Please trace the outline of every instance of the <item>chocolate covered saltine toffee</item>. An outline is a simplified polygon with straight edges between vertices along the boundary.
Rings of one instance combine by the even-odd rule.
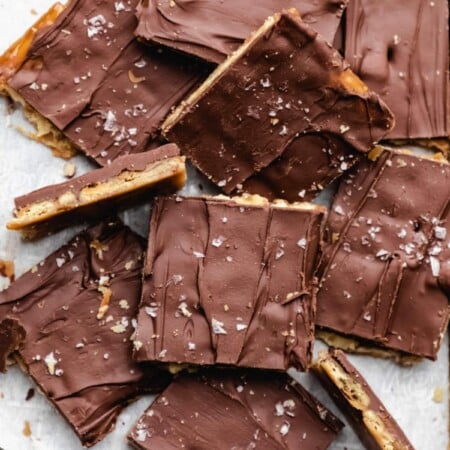
[[[344,426],[337,418],[289,376],[284,374],[275,375],[267,372],[233,372],[224,370],[193,375],[182,375],[169,386],[143,415],[128,435],[129,443],[138,450],[165,450],[183,448],[202,450],[259,449],[274,450],[303,449],[326,450]]]
[[[395,128],[389,133],[388,138],[395,139],[427,138],[448,137],[450,133],[450,111],[449,106],[450,96],[448,71],[449,61],[448,0],[397,0],[393,2],[389,0],[351,0],[347,11],[345,56],[352,68],[368,86],[379,94],[393,110],[396,120]]]
[[[328,352],[322,352],[312,368],[322,384],[330,394],[333,399],[347,417],[366,449],[375,450],[384,450],[388,449],[399,450],[415,450],[397,423],[360,373],[350,362],[342,351],[332,349]]]
[[[152,211],[150,237],[144,272],[144,284],[134,345],[136,360],[205,365],[217,364],[276,370],[284,370],[290,367],[306,370],[310,361],[314,334],[316,280],[314,275],[317,255],[320,251],[322,225],[326,212],[325,208],[307,203],[290,204],[280,201],[272,204],[257,195],[231,198],[221,197],[189,198],[160,198],[156,200]]]
[[[177,143],[196,166],[227,194],[243,189],[250,192],[293,201],[310,198],[350,167],[360,155],[369,151],[375,142],[384,137],[393,125],[393,116],[385,105],[351,70],[339,54],[312,28],[303,22],[294,10],[271,17],[193,93],[167,118],[162,127],[167,140]]]
[[[450,290],[450,232],[449,228],[450,198],[450,165],[443,158],[435,160],[402,152],[376,148],[342,180],[332,205],[327,226],[328,242],[323,252],[316,322],[320,327],[360,339],[365,343],[421,357],[435,359],[448,323]]]
[[[26,116],[37,128],[36,138],[54,149],[58,154],[67,155],[76,150],[80,150],[103,166],[121,155],[140,152],[153,147],[160,140],[158,128],[174,104],[178,103],[192,88],[204,78],[205,67],[197,61],[166,49],[149,48],[137,42],[133,34],[137,21],[135,14],[136,0],[117,2],[106,0],[72,0],[60,13],[52,25],[40,29],[31,44],[26,35],[23,42],[15,45],[29,46],[25,60],[15,57],[16,51],[8,50],[1,60],[0,73],[8,71],[9,75],[2,88],[9,96],[23,105]]]
[[[143,240],[117,221],[97,225],[80,234],[17,280],[6,290],[0,293],[0,368],[5,369],[5,362],[12,351],[23,369],[32,377],[45,395],[55,406],[75,431],[84,446],[90,446],[102,439],[113,427],[117,417],[123,408],[140,394],[159,391],[166,386],[170,378],[167,373],[152,367],[140,366],[131,360],[131,339],[135,329],[135,320],[141,289],[141,271],[144,255]]]
[[[342,14],[349,0],[260,0],[251,4],[238,0],[209,0],[203,1],[193,0],[143,0],[138,4],[137,14],[139,21],[136,34],[140,39],[154,43],[158,43],[214,63],[220,63],[237,49],[252,32],[260,27],[266,18],[284,9],[295,8],[299,11],[304,22],[309,24],[327,40],[332,43],[340,23]]]
[[[119,157],[109,165],[60,184],[48,186],[15,199],[15,217],[7,225],[8,229],[19,230],[25,238],[38,237],[47,232],[71,225],[76,222],[111,214],[113,210],[124,206],[128,207],[140,201],[148,201],[157,193],[171,194],[182,188],[186,179],[185,158],[181,156],[178,147],[174,144],[168,144],[157,149],[151,151]]]

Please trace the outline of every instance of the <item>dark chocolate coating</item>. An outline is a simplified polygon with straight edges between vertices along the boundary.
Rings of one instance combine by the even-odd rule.
[[[32,203],[56,199],[61,195],[67,192],[71,192],[78,195],[82,189],[111,179],[119,175],[124,171],[144,171],[150,164],[180,155],[180,149],[175,144],[167,144],[151,151],[141,153],[122,156],[118,158],[109,165],[99,169],[91,171],[85,174],[68,181],[58,184],[45,187],[14,199],[16,208],[22,208]]]
[[[285,374],[272,374],[264,372],[245,372],[215,371],[196,375],[183,375],[172,383],[143,415],[128,435],[130,443],[139,450],[164,450],[184,448],[200,450],[260,449],[268,450],[297,449],[326,450],[343,427],[342,423],[329,411],[297,383]]]
[[[331,242],[325,248],[322,264],[323,276],[318,296],[317,324],[341,333],[364,339],[378,345],[435,360],[449,319],[450,277],[450,230],[449,225],[450,203],[450,165],[416,156],[385,150],[375,162],[365,159],[342,181],[333,203],[327,227]]]
[[[238,0],[208,0],[204,1],[196,0],[142,0],[138,6],[137,13],[139,24],[136,30],[136,35],[140,38],[176,49],[214,63],[220,63],[238,47],[253,32],[260,27],[266,18],[285,9],[296,8],[299,12],[304,22],[309,24],[327,40],[333,42],[343,12],[349,0],[260,0],[251,4]]]
[[[15,319],[5,319],[4,318],[0,323],[0,372],[5,373],[7,369],[9,356],[15,352],[20,346],[25,338],[26,333],[22,326]]]
[[[350,362],[342,351],[334,349],[330,349],[329,353],[325,356],[325,360],[331,360],[338,365],[348,378],[347,379],[360,385],[364,394],[369,401],[366,409],[375,412],[388,433],[394,438],[397,445],[393,448],[396,450],[414,450],[414,448],[396,421],[392,416],[361,374]],[[356,398],[349,398],[350,390],[342,391],[327,374],[324,370],[321,370],[320,364],[312,366],[313,372],[338,406],[346,416],[355,432],[363,443],[365,448],[369,450],[385,450],[387,447],[381,445],[376,441],[364,422],[362,414],[360,409],[356,408],[352,404]],[[346,385],[350,387],[351,383]]]
[[[155,361],[206,365],[217,364],[283,370],[293,366],[305,370],[310,362],[313,339],[313,323],[315,312],[315,263],[321,241],[321,226],[325,212],[320,206],[311,211],[297,210],[266,205],[258,207],[238,204],[233,201],[214,198],[160,198],[155,201],[152,213],[150,239],[144,274],[144,284],[135,343],[135,355],[138,361]]]
[[[353,70],[375,91],[384,99],[394,113],[396,120],[396,125],[387,138],[399,139],[445,137],[450,134],[450,112],[449,105],[450,95],[448,69],[449,61],[448,0],[376,0],[351,0],[347,13],[345,55]]]
[[[176,143],[198,168],[227,193],[231,193],[248,179],[262,173],[262,178],[257,178],[258,183],[249,183],[250,192],[264,194],[272,188],[259,188],[258,185],[266,184],[265,175],[273,169],[272,165],[285,167],[290,164],[276,162],[299,137],[321,134],[334,143],[328,150],[336,160],[349,150],[365,153],[390,130],[393,124],[392,115],[384,103],[355,76],[339,54],[311,28],[292,13],[283,13],[271,31],[262,36],[204,92],[200,99],[165,132],[167,138]],[[310,139],[307,145],[310,149],[304,153],[298,148],[294,149],[297,170],[289,174],[282,186],[292,186],[282,197],[292,199],[302,190],[307,190],[309,195],[317,194],[317,188],[310,189],[315,181],[315,186],[338,175],[339,169],[332,165],[324,172],[323,141]]]
[[[84,445],[91,446],[103,438],[113,427],[116,419],[123,407],[143,392],[156,392],[165,387],[169,378],[168,374],[152,367],[141,367],[132,361],[130,337],[134,331],[134,318],[137,311],[141,287],[140,277],[144,247],[141,239],[120,223],[111,222],[98,225],[82,233],[17,280],[6,290],[0,293],[0,335],[10,328],[11,321],[16,322],[16,328],[22,328],[22,336],[15,334],[15,338],[21,340],[18,356],[29,374],[73,428]],[[99,290],[100,286],[111,290],[109,307],[100,320],[97,316],[103,295]],[[7,356],[1,348],[3,358]]]
[[[259,194],[271,200],[282,198],[292,202],[299,201],[307,201],[312,199],[334,180],[360,160],[363,156],[353,151],[352,147],[340,139],[330,135],[319,133],[315,134],[311,133],[297,137],[277,159],[268,166],[246,180],[243,184],[242,190]]]
[[[137,0],[115,2],[108,0],[73,0],[60,15],[54,25],[40,31],[29,50],[27,59],[21,68],[7,83],[30,105],[53,124],[79,149],[103,166],[120,155],[145,151],[157,137],[160,124],[173,105],[179,102],[203,77],[205,68],[200,63],[166,49],[151,49],[138,43],[133,34],[137,21],[134,15]]]

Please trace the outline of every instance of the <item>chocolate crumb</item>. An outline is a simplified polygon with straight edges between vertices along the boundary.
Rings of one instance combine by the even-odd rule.
[[[32,388],[30,388],[27,393],[25,399],[25,401],[29,401],[30,400],[34,397],[35,393],[35,390]]]

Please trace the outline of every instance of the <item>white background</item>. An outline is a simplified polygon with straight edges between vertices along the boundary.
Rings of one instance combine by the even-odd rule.
[[[417,450],[445,450],[448,444],[448,346],[447,339],[442,348],[437,362],[425,361],[413,368],[400,368],[391,362],[364,357],[350,357],[400,424]],[[22,136],[13,126],[21,121],[20,112],[7,117],[5,100],[0,101],[0,259],[15,260],[17,276],[31,267],[65,242],[76,233],[76,229],[68,230],[36,243],[24,243],[16,233],[5,231],[5,224],[10,219],[14,197],[49,184],[63,181],[63,160],[53,157],[48,149]],[[76,450],[82,448],[72,430],[43,396],[37,394],[27,403],[24,398],[32,384],[18,368],[14,367],[5,375],[0,375],[0,447],[6,450]],[[0,0],[0,53],[39,17],[32,14],[32,8],[41,15],[51,4],[51,0]],[[94,448],[98,450],[118,450],[127,449],[125,436],[130,427],[149,404],[151,397],[147,397],[127,408],[118,420],[116,430]],[[142,233],[147,233],[148,207],[124,214],[126,222]],[[363,447],[347,426],[332,449],[358,450]],[[336,412],[328,397],[309,375],[300,375],[300,380]],[[73,159],[77,166],[79,174],[93,167],[81,155]],[[432,398],[436,388],[443,388],[445,393],[442,403],[435,403]],[[198,181],[191,178],[191,182],[184,192],[191,194],[197,193]],[[32,433],[30,437],[24,437],[23,430],[25,421],[29,421]],[[7,286],[5,280],[0,278],[0,288]],[[196,175],[191,169],[189,175]]]

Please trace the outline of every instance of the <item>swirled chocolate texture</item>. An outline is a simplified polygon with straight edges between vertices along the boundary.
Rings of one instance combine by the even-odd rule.
[[[138,6],[137,13],[139,24],[135,34],[142,39],[167,46],[214,63],[220,63],[241,45],[243,41],[249,37],[251,33],[260,27],[266,18],[284,9],[295,8],[300,12],[302,19],[313,27],[329,42],[333,42],[343,12],[349,0],[261,0],[250,4],[237,0],[208,0],[204,1],[194,0],[142,0]]]
[[[357,154],[368,152],[375,142],[384,137],[393,125],[393,115],[375,93],[371,92],[351,70],[336,50],[293,12],[286,12],[272,17],[235,53],[218,68],[163,124],[163,131],[168,140],[175,142],[200,170],[228,194],[240,188],[262,195],[272,192],[271,196],[298,200],[300,192],[305,191],[306,198],[315,195],[325,184],[351,166],[350,152]]]
[[[121,224],[111,222],[92,227],[75,238],[21,277],[6,290],[0,293],[0,336],[6,336],[11,346],[0,345],[2,362],[11,350],[17,350],[16,357],[43,392],[73,428],[84,446],[90,446],[102,439],[113,427],[117,417],[125,405],[144,392],[157,392],[167,384],[168,376],[162,371],[137,365],[131,358],[131,338],[141,290],[140,276],[144,247],[141,239]]]
[[[398,424],[371,388],[363,376],[350,362],[342,351],[333,349],[329,353],[323,352],[313,367],[313,371],[339,407],[346,415],[365,448],[372,450],[396,449],[401,450],[415,450]]]
[[[292,367],[306,369],[310,360],[313,341],[313,324],[315,312],[315,265],[321,242],[321,226],[325,213],[324,208],[309,204],[270,204],[263,199],[254,197],[229,199],[213,197],[209,198],[160,198],[156,200],[152,211],[149,247],[144,272],[144,284],[134,348],[136,360],[205,365],[217,364],[280,370]]]
[[[337,436],[343,425],[337,418],[297,383],[287,375],[262,372],[242,372],[217,371],[196,375],[183,375],[175,381],[164,391],[144,414],[127,436],[131,444],[139,450],[166,450],[178,448],[194,448],[199,450],[260,449],[272,450],[305,449],[325,450]]]
[[[318,296],[317,325],[387,348],[422,357],[435,359],[448,323],[450,290],[450,165],[444,161],[433,160],[404,153],[377,148],[371,155],[372,159],[363,160],[341,183],[333,203],[328,222],[329,244],[325,246],[322,264],[323,275]]]
[[[143,201],[147,201],[157,194],[171,194],[182,188],[186,179],[185,158],[181,156],[179,148],[174,144],[167,144],[151,151],[121,156],[108,165],[66,182],[45,187],[15,199],[15,217],[7,225],[8,229],[19,230],[26,238],[34,238],[80,221],[96,219],[109,215],[120,208],[128,207]]]
[[[174,104],[178,103],[203,77],[203,68],[200,64],[167,49],[151,49],[138,43],[133,34],[137,21],[134,14],[137,0],[115,2],[107,0],[78,0],[70,3],[51,26],[41,29],[29,48],[26,60],[15,74],[8,81],[8,85],[25,103],[53,125],[76,148],[103,165],[123,154],[141,152],[148,148],[158,136],[159,126]]]
[[[378,93],[393,110],[396,120],[396,126],[387,137],[398,139],[447,137],[450,133],[450,112],[449,108],[450,96],[448,71],[449,61],[448,0],[399,0],[394,2],[387,0],[376,1],[368,0],[352,0],[347,11],[345,57],[353,69],[369,87]]]

